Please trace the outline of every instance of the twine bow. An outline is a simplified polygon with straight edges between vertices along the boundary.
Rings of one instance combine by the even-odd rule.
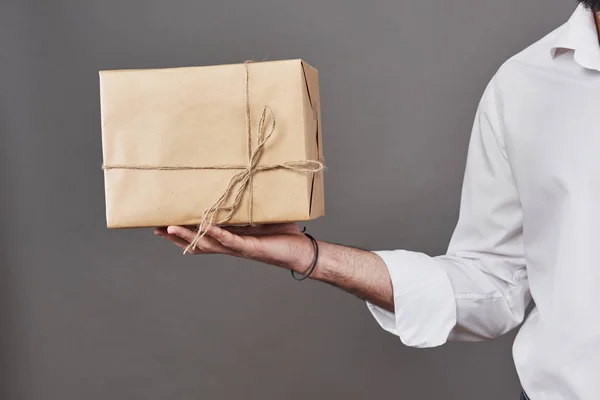
[[[259,165],[260,158],[268,141],[272,138],[275,131],[276,120],[269,106],[264,106],[258,126],[258,143],[256,149],[252,150],[252,136],[250,119],[249,79],[248,61],[244,63],[245,69],[245,107],[248,159],[247,165],[190,166],[161,166],[139,165],[103,165],[104,170],[118,169],[133,170],[154,170],[171,171],[194,170],[242,170],[231,178],[226,188],[217,200],[204,211],[195,237],[185,250],[184,254],[195,248],[198,243],[206,234],[209,228],[214,224],[222,224],[230,221],[240,205],[244,193],[248,188],[249,194],[248,198],[249,206],[249,224],[253,226],[253,209],[254,205],[253,186],[253,178],[256,173],[270,170],[285,169],[302,173],[317,173],[324,169],[323,163],[314,160],[292,161],[270,165]],[[224,205],[233,193],[235,195],[232,205]],[[228,212],[223,218],[217,219],[218,215],[223,212]]]

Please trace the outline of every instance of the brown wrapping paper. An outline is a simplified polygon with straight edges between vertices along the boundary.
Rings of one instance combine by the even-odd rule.
[[[245,96],[246,72],[244,64],[140,70],[100,71],[103,155],[105,165],[177,166],[184,165],[202,167],[248,164]],[[251,136],[254,149],[258,141],[258,124],[265,105],[269,107],[276,121],[275,130],[260,157],[259,165],[271,165],[304,160],[323,160],[321,136],[320,103],[317,70],[301,60],[288,60],[247,64]],[[225,190],[230,180],[240,170],[160,170],[108,169],[104,172],[107,225],[110,228],[144,227],[200,224],[203,214]],[[311,220],[324,214],[323,172],[306,173],[282,169],[257,172],[253,177],[253,203],[252,222],[267,223]],[[228,224],[247,224],[250,220],[247,189],[239,206]]]

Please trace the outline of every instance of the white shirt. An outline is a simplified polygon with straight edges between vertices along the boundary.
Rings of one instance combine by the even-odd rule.
[[[437,257],[402,250],[377,252],[387,265],[393,283],[395,314],[368,303],[369,308],[382,327],[398,336],[407,346],[434,347],[451,340],[471,341],[498,337],[519,325],[532,298],[536,305],[519,332],[512,352],[523,388],[533,400],[600,400],[600,45],[592,12],[579,6],[569,22],[506,62],[495,75],[486,89],[478,109],[469,147],[459,220],[446,255]]]

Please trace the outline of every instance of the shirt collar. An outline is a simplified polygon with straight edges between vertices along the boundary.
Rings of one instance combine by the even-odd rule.
[[[600,44],[598,36],[598,32],[593,13],[581,4],[576,10],[569,20],[562,28],[551,50],[552,57],[555,58],[567,52],[573,52],[574,60],[586,69],[594,69],[600,71]]]

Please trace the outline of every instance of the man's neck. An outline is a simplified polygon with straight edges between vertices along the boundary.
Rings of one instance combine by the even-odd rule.
[[[600,41],[600,12],[593,12],[596,23],[599,39]]]

